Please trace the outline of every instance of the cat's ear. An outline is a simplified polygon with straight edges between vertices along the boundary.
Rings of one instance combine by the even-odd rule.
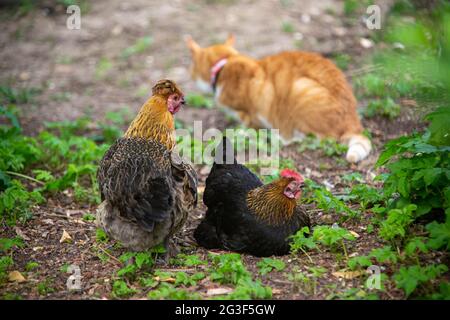
[[[189,34],[187,37],[186,35],[186,41],[187,47],[192,51],[190,52],[194,53],[198,52],[201,48],[193,39]]]
[[[225,45],[233,47],[235,43],[235,37],[231,32],[228,36],[227,40],[225,41]]]

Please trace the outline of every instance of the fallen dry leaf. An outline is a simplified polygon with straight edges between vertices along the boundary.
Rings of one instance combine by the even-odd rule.
[[[226,287],[219,287],[221,288],[216,288],[208,289],[206,295],[208,296],[221,295],[230,293],[234,290],[233,289]]]
[[[63,233],[60,240],[60,243],[66,242],[70,242],[72,241],[72,237],[70,235],[67,231],[63,229]]]
[[[14,228],[17,235],[24,240],[28,241],[31,239],[26,235],[25,235],[23,231],[18,227],[17,226]]]
[[[365,274],[365,271],[336,271],[338,272],[333,272],[332,275],[338,278],[351,279],[353,279]]]
[[[349,231],[355,238],[359,238],[361,236],[359,234],[353,231]]]
[[[25,277],[18,271],[13,271],[9,273],[8,276],[9,281],[13,282],[17,282],[20,283],[26,281]]]
[[[159,281],[157,282],[162,282],[175,283],[176,279],[171,277],[162,279],[158,276],[157,276],[153,278],[155,279],[153,280]]]
[[[279,289],[273,288],[272,290],[272,294],[277,295],[282,293],[283,291]]]

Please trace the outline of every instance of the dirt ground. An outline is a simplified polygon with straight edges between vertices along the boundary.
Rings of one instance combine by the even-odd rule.
[[[323,0],[282,1],[184,0],[158,1],[148,0],[112,1],[88,1],[87,12],[82,13],[81,30],[67,30],[65,9],[60,6],[43,6],[23,16],[14,16],[4,8],[0,12],[0,83],[18,87],[36,87],[42,90],[33,103],[23,107],[21,120],[27,133],[35,134],[41,129],[44,121],[71,120],[87,114],[95,121],[102,120],[106,112],[128,108],[134,115],[149,94],[152,83],[163,77],[177,81],[185,92],[197,92],[189,75],[190,55],[182,39],[190,33],[202,46],[223,41],[230,31],[237,36],[237,49],[256,58],[283,50],[306,50],[319,52],[328,56],[338,53],[346,53],[352,57],[347,73],[351,82],[354,74],[362,71],[364,59],[375,49],[361,46],[361,38],[367,38],[370,32],[360,21],[353,21],[343,15],[343,1]],[[41,279],[51,277],[56,290],[44,297],[60,299],[87,298],[107,298],[111,289],[112,273],[120,266],[114,257],[104,264],[92,250],[95,242],[95,224],[81,219],[85,212],[95,213],[95,207],[84,207],[74,203],[70,194],[62,194],[56,199],[49,199],[46,205],[35,208],[34,217],[27,225],[1,231],[1,237],[18,235],[26,240],[27,246],[15,252],[15,261],[20,271],[31,260],[40,262],[38,272],[32,273],[24,284],[11,284],[2,289],[32,299],[44,298],[33,289]],[[372,168],[379,154],[380,148],[386,140],[410,132],[416,128],[413,112],[404,106],[401,117],[393,121],[377,118],[362,121],[373,135],[374,149],[370,157],[359,164],[351,166],[323,156],[317,151],[309,151],[299,154],[294,147],[282,149],[284,157],[293,159],[298,170],[319,183],[331,183],[339,192],[341,177],[345,173],[358,171],[370,182],[375,173]],[[311,253],[314,264],[327,267],[327,275],[319,280],[316,292],[306,292],[298,288],[281,273],[271,274],[262,277],[264,283],[272,286],[275,299],[323,299],[341,288],[362,287],[359,279],[348,280],[334,277],[332,273],[340,269],[333,253]],[[188,125],[194,120],[203,120],[204,129],[211,127],[225,128],[229,123],[224,114],[217,109],[207,110],[188,107],[176,116]],[[364,233],[366,223],[349,222],[343,226],[361,235],[348,249],[350,254],[363,254],[380,245],[376,236]],[[82,271],[83,291],[69,293],[66,288],[67,275],[59,270],[63,264],[78,264]],[[191,246],[188,252],[195,252],[205,256],[208,251],[192,246],[192,231],[205,209],[201,204],[179,237],[186,246]],[[136,40],[146,36],[152,37],[153,43],[147,50],[126,59],[121,57],[124,49],[134,44]],[[291,271],[293,265],[302,266],[308,263],[305,256],[282,258],[289,263],[286,272]],[[323,213],[315,210],[312,218],[320,223],[332,223],[335,217],[324,217]],[[99,76],[97,65],[102,58],[112,62],[112,67]],[[66,230],[74,239],[72,244],[59,243],[62,230]],[[382,298],[402,298],[402,293],[392,288]],[[283,32],[281,25],[288,20],[294,27],[294,33]],[[250,270],[256,270],[256,258],[244,256]],[[202,186],[207,171],[198,166]],[[201,292],[212,286],[207,281],[197,289]],[[375,1],[386,8],[389,1]],[[330,289],[334,283],[338,289]]]

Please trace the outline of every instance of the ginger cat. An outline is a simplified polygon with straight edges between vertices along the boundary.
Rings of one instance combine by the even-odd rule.
[[[283,143],[287,144],[301,138],[305,134],[312,133],[319,137],[332,137],[350,146],[346,156],[347,161],[354,163],[367,157],[371,149],[371,144],[368,138],[362,135],[363,129],[356,111],[356,100],[344,75],[331,61],[315,53],[296,51],[284,52],[257,60],[240,54],[233,46],[235,41],[234,36],[230,35],[225,43],[208,47],[203,49],[191,38],[187,38],[187,44],[192,54],[193,63],[191,73],[199,88],[205,92],[214,92],[218,103],[235,111],[246,126],[256,128],[270,128],[279,129]]]

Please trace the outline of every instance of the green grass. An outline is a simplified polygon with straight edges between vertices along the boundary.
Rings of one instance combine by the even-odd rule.
[[[98,80],[103,79],[107,74],[113,67],[114,66],[112,61],[109,59],[105,57],[101,57],[103,58],[100,58],[96,65],[95,75]]]
[[[400,115],[401,107],[391,98],[390,97],[380,100],[374,100],[370,101],[366,108],[363,112],[363,115],[367,118],[371,118],[377,115],[385,117],[391,119],[391,120],[396,118]]]
[[[136,40],[134,44],[129,47],[128,47],[122,51],[121,57],[125,59],[127,59],[132,56],[135,55],[140,54],[146,51],[150,48],[153,43],[153,38],[150,36],[146,36]]]
[[[212,109],[214,105],[213,98],[209,97],[203,95],[191,93],[190,93],[186,95],[186,101],[187,105],[196,108],[201,108]]]
[[[335,63],[339,68],[343,70],[347,70],[350,62],[351,62],[351,57],[347,54],[337,54],[333,59]]]
[[[285,21],[283,23],[282,21],[282,25],[281,28],[283,32],[288,33],[293,33],[295,32],[295,28],[293,24],[291,22]]]
[[[32,102],[34,97],[40,93],[42,89],[34,88],[23,88],[17,89],[7,86],[0,86],[0,103],[7,104],[24,104]]]
[[[308,135],[302,141],[297,144],[299,144],[298,151],[300,154],[306,150],[320,150],[328,157],[337,157],[342,155],[346,153],[348,148],[347,146],[339,143],[335,140],[331,138],[327,138],[321,139],[317,138],[313,135]]]

